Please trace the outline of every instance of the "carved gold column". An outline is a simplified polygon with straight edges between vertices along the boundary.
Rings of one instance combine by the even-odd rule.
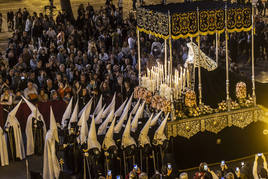
[[[140,46],[140,34],[138,28],[137,31],[137,35],[138,49],[138,64],[139,72],[138,70],[139,81],[139,85],[141,85],[141,61],[140,57],[141,59]]]
[[[168,11],[169,21],[169,46],[170,50],[169,48],[170,52],[170,69],[169,80],[171,91],[171,118],[172,122],[174,120],[176,120],[174,105],[174,91],[172,87],[173,87],[172,82],[173,78],[172,75],[173,77],[172,73],[173,75],[172,64],[172,40],[171,25],[171,18],[170,11]]]
[[[254,22],[255,14],[255,4],[252,4],[252,28],[251,32],[252,40],[252,51],[251,49],[252,55],[252,95],[254,103],[254,106],[256,106],[256,101],[255,86],[255,66],[254,62],[255,64],[254,51],[254,36],[255,24],[254,26],[255,20]]]
[[[227,9],[227,4],[225,7],[225,35],[226,51],[226,100],[228,111],[230,111],[230,103],[229,88],[229,63],[228,48],[228,22],[227,24],[228,20]]]
[[[202,88],[201,73],[201,69],[200,54],[201,56],[200,49],[200,31],[199,16],[199,8],[197,8],[197,12],[198,26],[198,64],[199,62],[198,69],[198,78],[199,82],[198,86],[199,92],[199,103],[201,106],[202,102]]]

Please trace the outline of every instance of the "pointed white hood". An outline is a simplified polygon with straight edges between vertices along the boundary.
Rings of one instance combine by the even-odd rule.
[[[66,127],[65,124],[65,120],[70,119],[72,110],[72,107],[73,97],[72,97],[63,115],[61,123],[62,127]]]
[[[104,105],[97,115],[95,119],[95,124],[100,124],[102,121],[102,114],[106,105]]]
[[[117,117],[121,116],[122,113],[124,109],[126,103],[128,99],[128,97],[121,105],[117,110],[115,113],[116,118]]]
[[[153,114],[151,114],[150,118],[148,120],[141,131],[138,139],[139,143],[140,146],[143,147],[147,144],[151,145],[150,144],[150,137],[149,139],[148,134],[150,126],[151,121],[153,117]]]
[[[155,140],[157,145],[160,145],[158,144],[162,145],[165,139],[166,140],[167,138],[164,133],[165,128],[169,115],[169,113],[168,113],[165,118],[162,122],[161,124],[156,131],[154,135],[154,140]]]
[[[24,100],[32,112],[33,115],[36,116],[41,115],[41,114],[36,106],[29,101],[27,99],[22,96],[21,96]]]
[[[157,122],[162,113],[162,111],[160,111],[152,120],[150,126],[154,126]]]
[[[87,109],[88,110],[89,110],[87,113],[89,112],[89,114],[91,109],[93,98],[91,98],[81,111],[79,113],[78,117],[81,117],[83,112]]]
[[[19,122],[17,118],[16,119],[16,114],[22,102],[22,100],[20,100],[20,101],[13,109],[8,115],[7,118],[5,125],[5,128],[13,127],[13,133],[15,142],[16,156],[17,158],[21,159],[21,160],[25,158],[25,153],[24,144],[21,131],[21,127]],[[1,152],[1,148],[0,150]],[[1,159],[1,155],[0,157]]]
[[[54,114],[51,106],[50,108],[50,130],[52,131],[53,135],[54,136],[56,141],[59,142],[59,140],[57,126]]]
[[[18,104],[12,109],[13,110],[9,112],[8,117],[9,119],[9,115],[11,117],[15,117],[18,110],[22,102],[22,100],[20,100]]]
[[[126,119],[127,119],[128,115],[128,110],[124,111],[119,120],[114,129],[114,133],[119,133],[121,130],[123,124]]]
[[[108,150],[111,146],[116,146],[115,142],[113,138],[114,129],[115,121],[115,116],[106,134],[103,142],[102,147],[104,150]]]
[[[102,115],[102,119],[103,118],[107,117],[108,114],[110,112],[108,111],[115,110],[115,101],[116,93],[115,93],[111,102],[104,111]]]
[[[131,115],[129,115],[129,118],[123,134],[122,139],[122,145],[121,143],[122,148],[125,148],[131,145],[135,145],[136,147],[136,143],[134,139],[134,138],[131,137],[130,132],[131,124],[130,124],[132,116],[131,118]]]
[[[145,102],[145,100],[139,107],[139,108],[136,114],[135,115],[135,116],[131,124],[131,131],[134,132],[135,132],[138,126],[138,119],[141,118],[142,115],[144,110]]]
[[[88,148],[89,150],[94,148],[98,148],[100,152],[101,150],[101,146],[97,139],[96,129],[95,122],[94,116],[91,121],[90,130],[89,130],[87,142],[88,142]]]
[[[86,121],[89,119],[91,108],[93,100],[93,98],[90,99],[90,100],[86,105],[80,112],[78,116],[79,118],[80,116],[80,120],[78,121],[78,126],[81,126],[82,121],[81,120],[83,118],[81,118],[84,112],[85,114]]]
[[[81,123],[80,134],[80,143],[81,145],[86,142],[86,141],[88,134],[88,128],[86,116],[86,112],[85,110],[82,114],[81,118],[80,119]]]
[[[114,109],[112,109],[109,114],[105,120],[101,125],[98,130],[98,135],[104,135],[106,132],[106,128],[107,130],[108,123],[112,121],[114,116]]]
[[[72,114],[68,125],[68,129],[72,128],[71,127],[71,123],[76,122],[77,122],[78,115],[78,111],[79,105],[78,107],[79,102],[78,99],[75,105],[75,107]]]
[[[124,113],[126,110],[128,112],[130,110],[132,102],[133,96],[133,92],[131,96],[128,101],[128,102],[125,107],[124,109]]]
[[[103,99],[102,95],[101,95],[98,102],[96,107],[93,113],[93,115],[98,114],[102,108],[102,97]]]
[[[136,114],[137,111],[140,105],[141,98],[140,100],[140,97],[138,101],[132,110],[131,112],[132,114]]]

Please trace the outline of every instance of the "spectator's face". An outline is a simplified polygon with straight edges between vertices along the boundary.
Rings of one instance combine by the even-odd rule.
[[[7,89],[5,89],[4,94],[7,95],[9,94],[9,90]]]
[[[23,63],[23,60],[20,56],[18,60],[20,62],[18,63]]]
[[[29,90],[30,90],[34,87],[33,86],[32,82],[28,82],[28,84],[27,85]]]
[[[86,79],[85,75],[81,75],[81,81],[83,84],[86,80]]]
[[[65,67],[62,63],[59,68],[60,70],[60,72],[64,72],[65,71]]]
[[[87,89],[83,88],[85,89],[82,89],[82,94],[84,97],[87,93]]]
[[[48,79],[47,81],[47,85],[48,87],[52,87],[52,80]]]
[[[60,74],[56,74],[58,75],[56,77],[57,81],[61,81],[61,79],[62,79]]]
[[[17,91],[16,94],[16,96],[21,96],[21,92],[19,91]]]
[[[62,84],[60,81],[59,86],[59,88],[64,88],[63,82]]]

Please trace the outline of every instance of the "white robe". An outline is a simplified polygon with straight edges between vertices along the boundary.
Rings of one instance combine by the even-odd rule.
[[[18,159],[23,160],[25,157],[25,152],[24,145],[22,137],[21,128],[19,123],[17,119],[15,118],[17,117],[10,116],[12,117],[8,117],[6,122],[5,124],[5,128],[13,127],[14,135],[15,144],[16,152],[16,158],[20,158]]]
[[[0,156],[1,166],[4,166],[9,164],[8,154],[7,149],[6,138],[4,133],[1,127],[0,128]]]
[[[33,137],[32,124],[32,119],[35,118],[35,113],[31,113],[28,118],[27,120],[26,129],[27,146],[27,156],[35,154],[34,153],[34,141]],[[43,128],[44,139],[45,139],[46,133],[46,127],[45,122],[42,115],[38,114],[41,116],[41,119],[43,122],[44,123]]]
[[[46,135],[44,152],[44,156],[43,171],[43,179],[58,179],[60,174],[60,167],[59,162],[56,155],[55,142],[56,141],[52,130],[49,130]]]

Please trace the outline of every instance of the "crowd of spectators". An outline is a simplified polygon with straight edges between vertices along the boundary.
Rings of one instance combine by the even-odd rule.
[[[43,102],[62,99],[68,102],[73,95],[75,99],[80,98],[80,107],[88,102],[89,98],[103,94],[104,99],[108,99],[117,91],[117,97],[123,99],[131,94],[134,86],[138,84],[137,74],[136,35],[135,30],[136,20],[131,12],[124,20],[122,14],[122,8],[117,8],[111,3],[106,3],[105,7],[95,10],[89,3],[85,8],[83,4],[79,6],[76,19],[72,19],[70,15],[65,12],[59,12],[55,19],[42,13],[36,13],[30,14],[26,8],[20,9],[16,12],[8,12],[8,26],[9,30],[14,32],[8,43],[5,56],[1,54],[0,57],[0,84],[1,104],[15,104],[20,99],[20,95],[24,95],[28,99],[33,101],[36,100]]]

